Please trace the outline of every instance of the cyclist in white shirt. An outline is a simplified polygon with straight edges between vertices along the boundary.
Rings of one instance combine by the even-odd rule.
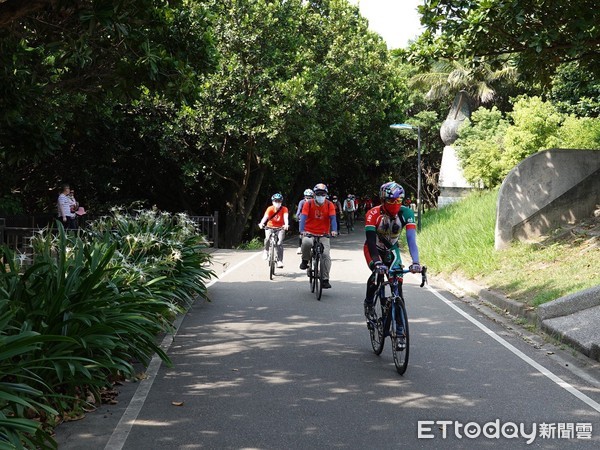
[[[343,210],[347,221],[349,222],[351,231],[354,231],[354,216],[356,211],[356,207],[353,194],[349,194],[345,200],[343,204]]]

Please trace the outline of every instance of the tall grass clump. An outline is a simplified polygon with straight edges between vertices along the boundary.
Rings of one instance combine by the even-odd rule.
[[[174,307],[187,307],[198,297],[206,298],[206,283],[214,274],[205,268],[210,259],[206,249],[208,244],[205,238],[199,235],[195,224],[184,214],[173,214],[148,210],[143,210],[134,215],[129,214],[116,209],[113,213],[90,224],[90,235],[93,239],[113,243],[116,247],[116,257],[119,261],[122,270],[134,278],[129,281],[137,286],[151,284],[155,295],[160,296],[172,303]]]
[[[492,270],[500,264],[500,259],[494,248],[497,190],[472,193],[461,201],[436,210],[429,210],[422,219],[422,230],[419,234],[418,241],[421,259],[434,273],[442,273],[449,274],[456,271],[473,278]]]
[[[5,449],[56,448],[56,444],[50,437],[50,432],[42,427],[42,422],[36,418],[57,415],[57,411],[50,407],[44,399],[42,389],[48,391],[44,381],[36,372],[37,366],[45,362],[30,361],[22,356],[30,352],[39,350],[43,344],[48,339],[32,331],[22,331],[17,327],[14,318],[14,312],[7,298],[1,298],[0,303],[0,448]],[[0,278],[7,273],[3,268],[0,274]]]
[[[8,262],[0,271],[0,447],[6,444],[10,448],[55,448],[49,428],[74,411],[83,410],[100,401],[100,392],[116,379],[134,377],[134,361],[146,365],[155,353],[170,365],[169,358],[158,345],[157,335],[172,330],[173,319],[199,297],[206,297],[206,282],[214,275],[206,266],[209,258],[204,238],[196,233],[194,224],[185,216],[143,211],[134,216],[117,212],[92,224],[89,232],[67,233],[59,223],[58,229],[41,232],[33,240],[33,265],[23,268],[10,250],[3,248],[3,259]]]

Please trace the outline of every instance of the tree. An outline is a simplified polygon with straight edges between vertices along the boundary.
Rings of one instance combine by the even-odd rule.
[[[571,62],[560,66],[552,79],[552,83],[548,98],[553,102],[560,111],[569,114],[574,114],[579,117],[600,117],[600,79],[597,75],[588,72],[576,62]]]
[[[57,2],[55,0],[32,0],[25,2],[18,0],[0,0],[0,27],[6,26],[6,25],[32,13],[36,12]]]
[[[270,197],[272,190],[282,190],[285,196],[298,195],[306,187],[322,181],[342,189],[348,186],[339,182],[347,176],[335,172],[345,168],[360,177],[362,165],[376,148],[381,149],[384,139],[374,131],[389,128],[388,116],[394,95],[386,65],[387,52],[381,39],[369,31],[357,8],[339,0],[308,2],[298,0],[284,1],[238,1],[218,2],[214,8],[223,7],[215,28],[217,47],[222,57],[218,70],[205,76],[200,100],[194,107],[198,111],[197,126],[205,137],[196,154],[198,165],[212,164],[203,175],[212,180],[218,179],[226,206],[224,246],[235,246],[241,241],[250,218],[261,197]],[[261,191],[269,187],[268,196]]]
[[[13,65],[0,68],[10,85],[0,88],[16,95],[0,113],[13,120],[9,127],[0,127],[0,150],[17,158],[3,167],[2,193],[20,190],[30,210],[36,210],[34,203],[49,210],[55,202],[53,189],[64,178],[75,186],[97,213],[102,206],[140,201],[170,211],[221,212],[223,245],[234,246],[255,233],[251,226],[273,192],[282,191],[289,204],[317,182],[325,182],[338,192],[367,190],[397,171],[406,156],[395,147],[389,124],[401,121],[410,106],[405,81],[389,62],[387,49],[380,37],[369,31],[357,8],[342,0],[214,0],[181,2],[154,2],[153,20],[144,21],[130,11],[127,27],[142,20],[144,33],[159,42],[153,49],[174,41],[170,51],[189,44],[190,58],[180,60],[181,74],[169,72],[169,54],[141,53],[140,67],[159,69],[155,82],[141,69],[130,76],[103,69],[102,61],[134,63],[134,51],[114,47],[105,23],[99,36],[80,29],[88,62],[81,67],[64,64],[79,58],[57,59],[44,39],[34,48],[31,40],[19,41],[10,32],[0,45],[11,43],[11,51],[1,55]],[[79,54],[75,33],[59,46],[64,54]],[[202,43],[206,39],[214,52],[214,66],[207,66]],[[46,121],[49,138],[29,137]],[[147,0],[134,0],[121,3],[131,9]],[[98,2],[98,6],[119,6],[118,0]],[[23,147],[34,150],[23,158]],[[61,11],[70,20],[74,20],[70,11]],[[51,14],[53,8],[35,14]]]
[[[473,112],[471,119],[459,128],[459,137],[454,144],[464,172],[465,179],[474,185],[490,188],[499,185],[506,174],[512,167],[505,167],[502,162],[502,156],[504,149],[504,136],[509,125],[508,121],[504,118],[502,112],[495,107],[490,110],[482,107]]]
[[[581,68],[596,75],[600,74],[600,13],[595,0],[557,0],[552,2],[541,0],[520,0],[512,1],[490,0],[486,1],[470,0],[426,0],[419,8],[422,23],[427,29],[411,47],[411,61],[423,64],[433,60],[450,59],[472,61],[476,66],[483,57],[487,60],[512,56],[520,74],[527,79],[540,81],[547,86],[550,78],[560,64],[577,60]]]
[[[600,118],[592,118],[588,117],[578,118],[570,114],[564,121],[558,133],[559,141],[558,147],[562,148],[585,149],[593,149],[600,150]]]
[[[1,196],[24,196],[23,208],[34,210],[38,204],[48,205],[48,190],[56,187],[62,177],[74,180],[82,174],[74,168],[88,167],[83,161],[99,161],[98,154],[104,155],[102,133],[118,122],[121,113],[131,102],[144,97],[160,96],[182,104],[193,102],[199,92],[198,76],[212,67],[214,60],[209,13],[203,2],[195,0],[158,1],[150,0],[90,0],[86,1],[58,0],[23,2],[8,0],[0,4],[0,169],[3,174],[0,183]],[[60,162],[68,158],[71,162],[62,168]],[[98,197],[105,198],[101,188]],[[20,207],[10,204],[13,211]],[[84,141],[85,148],[78,147]]]
[[[201,2],[192,0],[166,1],[140,0],[64,1],[33,2],[32,7],[24,6],[8,20],[6,15],[0,30],[0,155],[13,163],[22,160],[33,161],[41,156],[54,154],[65,142],[62,135],[72,122],[74,110],[85,104],[91,105],[97,102],[125,102],[150,92],[180,101],[193,101],[198,91],[197,76],[212,67],[213,59],[208,13]],[[10,0],[0,6],[18,5]]]
[[[427,98],[433,100],[444,98],[452,98],[460,91],[465,91],[471,97],[471,108],[476,109],[479,105],[492,102],[496,96],[495,83],[504,80],[511,82],[515,82],[518,76],[517,72],[512,64],[508,63],[498,69],[493,69],[489,63],[484,62],[474,67],[455,60],[450,61],[435,61],[430,70],[425,73],[415,75],[411,80],[411,85],[428,88]]]
[[[525,158],[541,150],[557,147],[558,143],[558,131],[565,118],[564,114],[559,113],[554,106],[538,97],[531,97],[523,96],[514,102],[513,111],[508,114],[512,124],[506,131],[504,139],[504,150],[501,160],[506,170],[505,174]]]
[[[493,187],[499,185],[508,173],[520,162],[527,157],[539,151],[552,148],[600,149],[600,119],[587,117],[578,118],[573,115],[568,116],[559,112],[553,104],[538,97],[522,96],[514,101],[513,111],[505,115],[495,107],[490,110],[481,107],[473,113],[471,123],[465,124],[459,129],[459,138],[455,143],[458,155],[463,167],[466,179],[473,184],[479,184],[485,187]]]

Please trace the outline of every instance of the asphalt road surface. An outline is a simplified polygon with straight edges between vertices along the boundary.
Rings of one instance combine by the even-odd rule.
[[[277,269],[274,281],[269,281],[268,267],[257,251],[220,250],[214,253],[213,265],[220,278],[209,287],[211,302],[197,302],[182,319],[174,339],[163,342],[175,366],[169,368],[154,361],[147,370],[148,378],[138,384],[125,386],[118,408],[101,408],[80,422],[62,425],[58,430],[59,449],[353,449],[440,448],[600,448],[600,372],[592,362],[537,339],[495,315],[491,316],[436,287],[435,277],[428,288],[419,289],[420,275],[405,275],[404,290],[410,322],[411,342],[409,368],[403,376],[396,374],[389,339],[380,357],[373,353],[364,319],[362,301],[369,272],[362,253],[363,232],[358,231],[332,240],[331,290],[324,290],[321,302],[311,293],[305,271],[300,271],[295,238],[287,240],[283,269]]]

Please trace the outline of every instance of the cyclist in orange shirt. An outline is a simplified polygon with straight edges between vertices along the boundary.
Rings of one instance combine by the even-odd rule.
[[[311,199],[304,203],[300,218],[300,232],[303,236],[301,249],[302,253],[302,261],[300,267],[303,270],[307,269],[310,256],[310,251],[313,244],[313,238],[306,236],[306,234],[319,235],[325,235],[329,234],[334,237],[337,235],[337,226],[335,208],[332,202],[326,199],[328,191],[325,184],[319,183],[313,189],[316,198]],[[331,288],[329,281],[329,275],[331,266],[330,249],[330,241],[329,237],[322,237],[321,242],[323,246],[322,262],[323,260],[322,270],[323,278],[322,287],[325,289]]]
[[[268,254],[269,239],[272,232],[278,232],[277,249],[277,268],[283,268],[283,243],[285,232],[289,227],[289,215],[288,208],[282,205],[283,197],[280,193],[276,193],[271,197],[272,205],[267,208],[258,226],[262,229],[265,227],[265,223],[269,228],[282,228],[278,231],[276,230],[266,229],[265,232],[263,259],[267,260]]]

